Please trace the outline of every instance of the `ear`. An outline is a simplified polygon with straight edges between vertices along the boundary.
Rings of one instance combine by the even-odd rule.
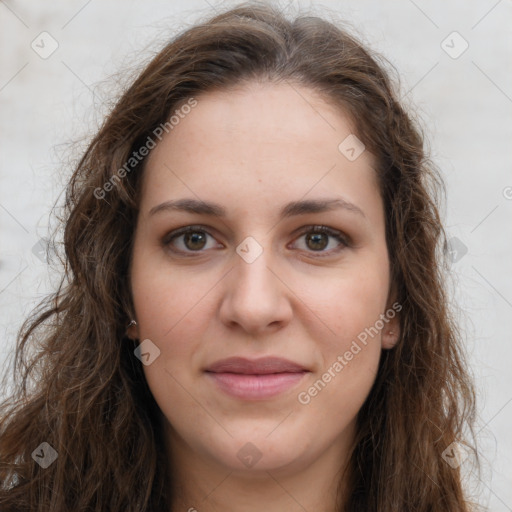
[[[388,350],[394,348],[394,347],[400,338],[400,312],[402,309],[402,305],[394,299],[395,297],[393,294],[392,300],[388,301],[388,305],[384,314],[385,320],[385,324],[382,330],[381,339],[382,349]]]
[[[139,334],[137,322],[133,319],[128,326],[127,325],[126,336],[132,340],[136,340],[139,339]]]

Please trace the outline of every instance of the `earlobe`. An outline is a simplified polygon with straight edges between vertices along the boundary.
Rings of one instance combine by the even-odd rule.
[[[387,307],[384,315],[386,318],[386,322],[381,332],[381,341],[382,349],[388,350],[394,348],[400,339],[401,332],[400,325],[401,323],[400,318],[400,313],[402,309],[402,305],[397,300],[397,291],[396,284],[394,280],[390,286],[387,302]]]
[[[139,339],[138,329],[138,325],[136,321],[132,320],[128,325],[126,331],[126,336],[132,340],[136,340]]]
[[[398,316],[396,316],[389,321],[382,331],[382,348],[388,350],[394,348],[400,338],[400,324]]]

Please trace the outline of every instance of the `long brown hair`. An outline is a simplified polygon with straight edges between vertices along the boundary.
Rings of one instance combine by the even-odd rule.
[[[118,101],[75,168],[66,191],[63,245],[65,251],[63,277],[56,293],[44,300],[20,328],[15,354],[16,390],[0,407],[0,507],[2,511],[170,511],[172,470],[166,457],[159,412],[133,351],[136,346],[125,335],[133,310],[128,274],[145,158],[133,157],[161,127],[171,130],[170,115],[202,92],[232,87],[253,80],[283,81],[311,88],[352,116],[358,136],[377,158],[380,189],[385,206],[386,236],[397,300],[401,305],[401,337],[395,348],[383,352],[376,381],[358,416],[358,432],[351,458],[347,495],[340,512],[461,512],[470,510],[459,468],[447,463],[441,454],[454,442],[462,442],[475,417],[474,392],[466,369],[458,329],[450,311],[445,282],[446,267],[442,249],[446,239],[438,211],[443,185],[440,174],[424,154],[424,139],[415,123],[402,107],[384,61],[335,24],[315,16],[300,16],[291,21],[274,7],[257,2],[240,5],[180,33],[156,55]],[[35,459],[50,450],[45,442],[57,453],[57,459],[45,469]]]

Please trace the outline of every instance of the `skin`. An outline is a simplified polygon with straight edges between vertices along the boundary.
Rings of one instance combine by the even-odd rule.
[[[131,282],[137,325],[129,328],[130,337],[149,340],[160,349],[160,355],[143,369],[149,386],[162,412],[169,455],[179,477],[174,483],[176,510],[265,512],[311,510],[334,511],[340,470],[344,468],[355,433],[355,419],[374,382],[382,349],[392,349],[399,336],[398,315],[387,323],[308,404],[299,403],[297,394],[310,388],[365,329],[373,325],[393,304],[383,206],[378,188],[372,155],[366,150],[352,163],[337,149],[341,141],[354,132],[350,118],[305,86],[254,82],[228,91],[209,92],[196,97],[198,104],[162,140],[147,158],[131,266]],[[296,387],[268,400],[247,401],[231,397],[214,386],[204,371],[206,366],[231,355],[256,358],[275,354],[299,363],[311,370]],[[344,197],[363,211],[363,215],[345,208],[279,219],[279,210],[290,201]],[[225,218],[178,211],[163,211],[150,216],[151,209],[167,200],[189,198],[219,203],[228,211]],[[346,247],[333,236],[321,235],[318,243],[307,240],[308,226],[323,225],[342,232],[351,242]],[[187,242],[183,235],[171,241],[165,236],[178,228],[201,223],[204,242]],[[264,251],[249,264],[235,250],[250,235]],[[251,468],[243,464],[236,454],[250,441],[262,456]]]

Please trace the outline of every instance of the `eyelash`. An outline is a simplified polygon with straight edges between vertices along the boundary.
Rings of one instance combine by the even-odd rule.
[[[320,258],[329,256],[351,246],[349,240],[341,232],[325,226],[319,225],[309,226],[298,235],[297,239],[309,233],[324,233],[338,240],[343,247],[326,251],[315,251],[311,250],[306,252],[315,254],[315,256]],[[201,232],[213,237],[204,226],[198,225],[191,225],[180,228],[169,233],[162,239],[162,244],[166,247],[170,246],[174,240],[183,235],[190,233]],[[191,251],[185,251],[173,249],[171,251],[183,254],[187,257],[193,257],[198,254],[201,254],[205,250]]]

